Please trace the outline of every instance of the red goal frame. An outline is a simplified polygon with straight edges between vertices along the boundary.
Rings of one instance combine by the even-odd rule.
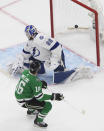
[[[96,32],[95,30],[96,34],[95,32],[96,38],[96,52],[97,66],[100,66],[100,54],[99,41],[99,25],[98,16],[98,12],[90,7],[86,5],[81,2],[80,2],[77,0],[70,0],[73,2],[88,10],[94,13],[95,15],[95,22]],[[50,16],[51,30],[51,37],[55,38],[54,37],[54,22],[53,9],[53,0],[50,0]]]

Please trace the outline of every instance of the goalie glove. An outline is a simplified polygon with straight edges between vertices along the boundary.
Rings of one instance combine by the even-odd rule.
[[[8,65],[8,70],[11,75],[16,75],[18,73],[22,73],[24,69],[23,63],[23,59],[21,55],[17,56],[17,59],[12,63]]]
[[[11,75],[15,75],[19,73],[22,73],[24,69],[24,67],[19,65],[20,64],[15,63],[13,64],[8,65],[8,70]]]
[[[51,100],[55,100],[60,101],[64,99],[64,98],[63,94],[57,93],[52,93],[52,95]]]
[[[51,58],[51,60],[50,61],[46,61],[44,65],[47,70],[47,67],[49,71],[55,70],[60,64],[61,66],[61,60],[59,59]]]
[[[52,61],[45,61],[44,66],[47,71],[52,71],[57,68],[57,67],[61,64],[55,61],[51,62]]]
[[[42,81],[42,88],[47,89],[47,83],[46,82],[42,80],[41,83]]]

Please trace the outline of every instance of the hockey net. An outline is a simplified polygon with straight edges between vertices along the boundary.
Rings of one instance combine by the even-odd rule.
[[[54,37],[66,46],[70,46],[68,47],[73,50],[90,61],[97,64],[97,66],[100,66],[101,61],[100,60],[100,50],[99,43],[100,45],[99,38],[99,23],[98,12],[94,9],[90,7],[90,6],[86,0],[50,0],[50,9],[51,27],[51,36]],[[90,36],[92,35],[91,30],[92,32],[92,26],[93,21],[90,15],[94,14],[95,25],[94,36]],[[82,55],[81,53],[82,51]],[[84,56],[83,55],[84,53]]]

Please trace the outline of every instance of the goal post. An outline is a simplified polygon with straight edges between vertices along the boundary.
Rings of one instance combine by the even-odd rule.
[[[51,37],[55,38],[54,37],[54,25],[53,12],[53,0],[50,0],[50,17],[51,29]]]
[[[99,40],[99,25],[98,21],[99,23],[98,18],[98,12],[90,7],[81,2],[77,0],[68,0],[71,1],[80,6],[90,11],[91,12],[93,12],[95,16],[95,34],[96,38],[95,36],[96,40],[96,54],[97,66],[100,66],[100,55]],[[53,0],[50,0],[50,15],[51,29],[51,36],[54,37],[55,37],[54,28],[54,13],[53,15],[54,9],[53,4]]]

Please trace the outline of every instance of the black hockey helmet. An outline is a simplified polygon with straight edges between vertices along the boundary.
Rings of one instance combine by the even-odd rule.
[[[40,68],[41,65],[39,61],[34,61],[30,63],[30,67],[29,68],[31,73],[34,74],[38,72]]]

